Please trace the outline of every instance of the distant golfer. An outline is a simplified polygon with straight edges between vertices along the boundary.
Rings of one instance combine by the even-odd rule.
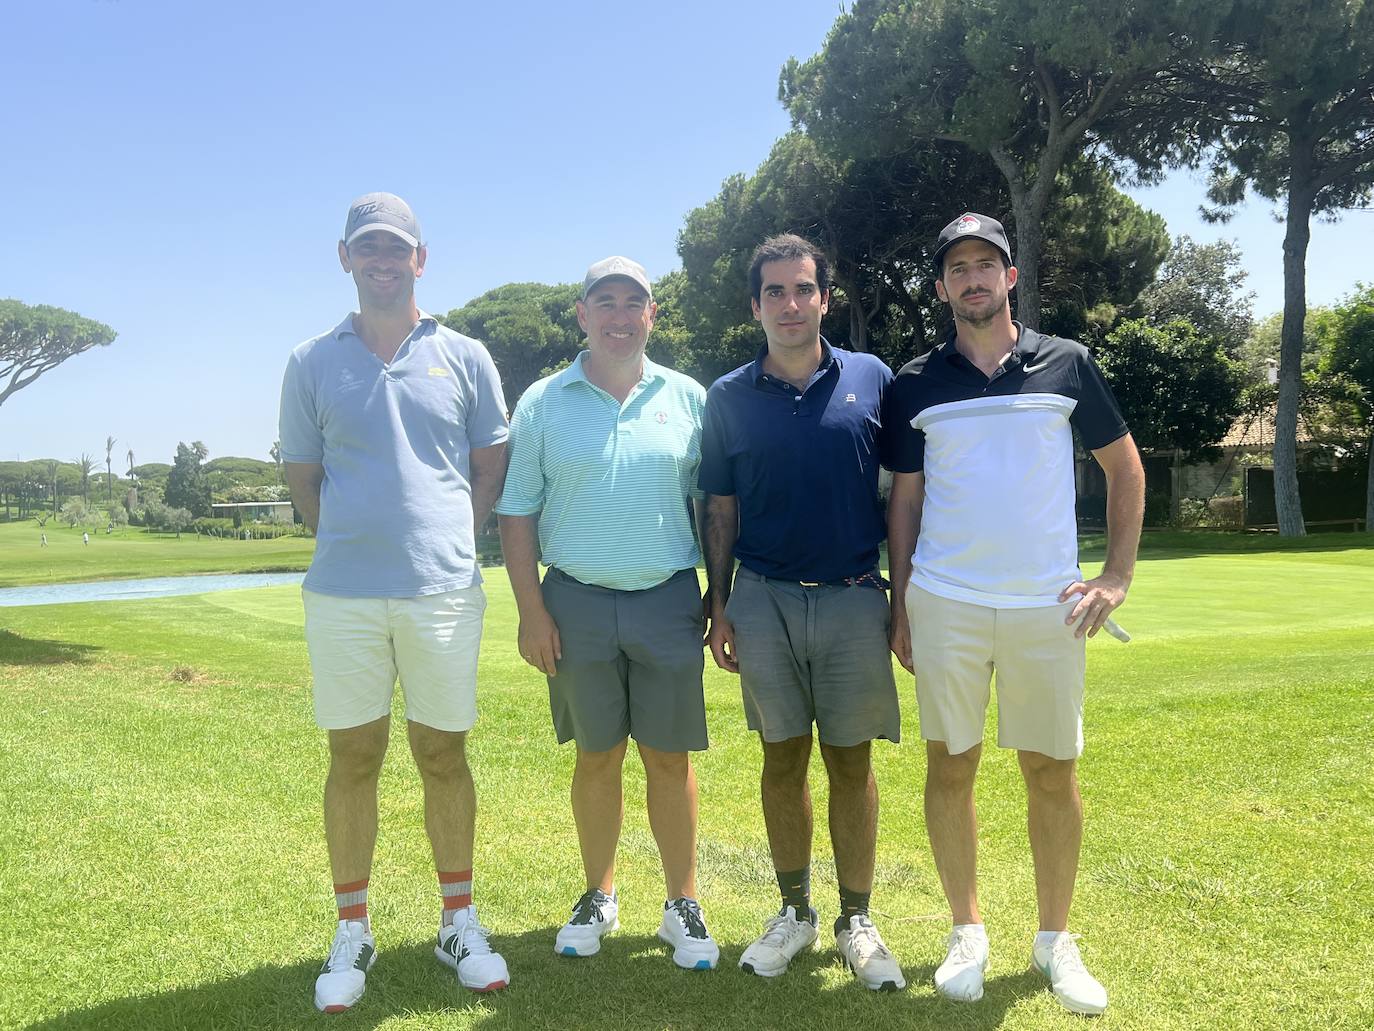
[[[82,537],[83,545],[89,545],[90,539],[88,531],[83,531]]]
[[[953,1000],[979,1000],[989,949],[976,894],[976,827],[973,793],[992,674],[997,673],[999,746],[1017,749],[1028,796],[1030,837],[1040,917],[1031,959],[1066,1009],[1099,1014],[1107,1006],[1107,991],[1087,972],[1067,925],[1081,841],[1082,814],[1074,764],[1081,751],[1086,641],[1124,600],[1133,572],[1143,513],[1143,474],[1137,451],[1107,384],[1083,345],[1026,329],[1011,320],[1009,292],[1018,279],[1002,224],[988,216],[966,213],[943,229],[935,251],[937,294],[954,312],[954,336],[904,367],[892,386],[884,422],[894,479],[888,511],[892,591],[892,649],[905,667],[915,672],[921,732],[927,743],[925,811],[932,852],[954,918],[947,956],[935,973],[936,990]],[[1077,563],[1073,428],[1108,480],[1108,553],[1102,575],[1084,582]]]
[[[350,209],[337,257],[356,285],[359,309],[330,331],[295,348],[286,368],[281,401],[280,442],[293,502],[318,540],[303,592],[316,721],[329,732],[330,767],[324,795],[325,826],[340,922],[315,987],[315,1005],[328,1012],[344,1010],[360,999],[376,951],[366,903],[377,828],[377,783],[387,745],[393,685],[399,675],[405,698],[409,744],[424,786],[426,825],[437,869],[443,909],[435,953],[477,992],[505,987],[510,978],[503,958],[492,951],[472,901],[475,794],[464,741],[476,718],[475,683],[485,602],[473,538],[501,491],[505,470],[506,410],[497,371],[482,344],[446,329],[415,306],[414,287],[428,257],[415,216],[403,199],[378,192],[357,199]]]
[[[708,747],[702,682],[704,621],[696,564],[700,556],[692,518],[705,392],[693,379],[651,362],[644,353],[657,310],[643,266],[623,257],[609,257],[589,267],[576,308],[588,344],[569,368],[534,384],[520,398],[511,425],[509,474],[498,508],[509,575],[520,612],[519,645],[523,659],[546,675],[557,740],[577,742],[571,802],[587,884],[554,944],[558,955],[589,956],[599,951],[601,936],[619,927],[614,872],[623,811],[622,767],[629,737],[633,737],[645,769],[649,821],[658,846],[667,888],[658,936],[672,946],[674,963],[688,969],[712,969],[720,957],[695,896],[697,789],[689,752]],[[541,556],[549,571],[540,585],[537,560]]]
[[[45,532],[40,534],[40,548],[48,548],[48,542],[47,537]]]

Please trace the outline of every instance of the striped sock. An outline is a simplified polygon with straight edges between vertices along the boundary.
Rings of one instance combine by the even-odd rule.
[[[453,912],[470,906],[472,901],[472,869],[456,872],[437,872],[443,904],[442,925],[452,924]]]
[[[369,923],[367,900],[368,886],[369,881],[365,878],[359,881],[343,884],[335,883],[334,888],[339,921],[351,920]]]

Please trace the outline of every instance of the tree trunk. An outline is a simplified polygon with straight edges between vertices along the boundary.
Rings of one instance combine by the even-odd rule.
[[[1372,429],[1367,443],[1368,451],[1368,477],[1366,494],[1365,533],[1374,533],[1374,429]]]
[[[851,340],[851,347],[855,352],[869,352],[867,337],[867,322],[860,303],[856,303],[855,299],[851,296],[849,308]]]
[[[1310,237],[1310,216],[1314,198],[1305,175],[1300,175],[1296,159],[1290,181],[1286,216],[1287,220],[1283,249],[1284,299],[1273,454],[1275,501],[1280,536],[1289,537],[1304,536],[1305,530],[1297,474],[1297,422],[1301,383],[1301,364],[1306,306],[1305,283],[1305,260]]]

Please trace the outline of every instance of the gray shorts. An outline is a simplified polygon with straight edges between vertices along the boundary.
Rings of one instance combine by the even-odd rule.
[[[544,603],[558,628],[562,653],[555,677],[548,678],[551,714],[559,743],[574,739],[585,752],[607,751],[629,736],[647,747],[666,752],[703,750],[708,746],[703,691],[703,620],[700,588],[695,569],[682,570],[657,586],[640,591],[622,591],[583,583],[552,567],[541,584]]]
[[[794,582],[767,579],[741,565],[725,613],[733,625],[747,725],[769,743],[810,734],[813,722],[823,743],[841,748],[878,738],[900,740],[900,713],[889,648],[890,610],[886,591],[867,586],[826,585],[807,587]]]

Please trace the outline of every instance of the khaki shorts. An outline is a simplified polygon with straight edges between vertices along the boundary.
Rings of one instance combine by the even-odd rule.
[[[410,598],[371,598],[337,597],[303,589],[306,641],[312,669],[316,724],[325,729],[346,729],[370,723],[390,713],[393,688],[399,676],[404,695],[406,719],[438,730],[456,732],[471,730],[476,718],[476,675],[486,599],[480,584],[459,590]]]
[[[1085,639],[1073,637],[1074,628],[1064,622],[1078,600],[1039,608],[998,609],[943,598],[910,584],[905,595],[910,624],[921,737],[945,743],[950,754],[959,754],[981,743],[992,678],[996,672],[998,707],[998,743],[1000,747],[1038,752],[1057,759],[1077,758],[1083,750],[1082,718],[1085,669]]]

